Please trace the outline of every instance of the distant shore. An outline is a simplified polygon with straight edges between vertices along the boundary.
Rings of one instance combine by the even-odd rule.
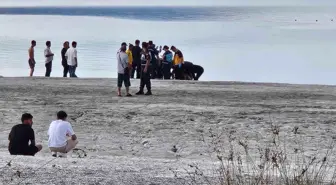
[[[183,172],[184,168],[188,168],[188,164],[198,163],[203,170],[210,172],[213,167],[213,162],[206,154],[208,150],[207,146],[202,143],[202,135],[208,135],[210,130],[235,130],[237,138],[247,138],[251,144],[251,150],[255,152],[258,144],[267,144],[269,139],[266,135],[269,131],[271,121],[279,126],[282,132],[291,132],[295,126],[299,127],[301,136],[311,138],[304,146],[306,151],[313,152],[318,148],[327,149],[328,143],[319,142],[335,135],[336,131],[333,124],[336,95],[336,87],[319,85],[300,85],[265,83],[185,81],[173,81],[153,80],[153,96],[116,97],[116,79],[78,78],[80,79],[33,77],[6,77],[0,79],[0,133],[1,145],[0,149],[1,161],[0,166],[3,165],[2,182],[17,183],[23,179],[25,183],[40,184],[61,183],[88,184],[92,183],[139,184],[176,184],[177,180],[169,169],[174,169]],[[69,113],[69,118],[79,139],[79,147],[88,153],[86,158],[52,159],[47,147],[47,129],[51,121],[55,119],[55,113],[60,110],[64,110]],[[18,124],[20,115],[25,112],[30,112],[34,117],[34,128],[36,136],[36,143],[43,143],[44,149],[33,158],[29,157],[14,157],[9,155],[7,151],[7,139],[9,131],[14,124]],[[139,80],[132,80],[131,93],[138,91]],[[16,170],[21,171],[21,177],[14,175]],[[286,145],[291,146],[296,145],[289,141]],[[5,166],[11,160],[11,166]],[[9,180],[12,175],[14,180]],[[177,151],[172,150],[175,146]],[[29,174],[34,171],[33,175]]]

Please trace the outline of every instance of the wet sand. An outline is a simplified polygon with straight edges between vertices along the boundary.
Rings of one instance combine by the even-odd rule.
[[[335,122],[336,118],[335,110],[336,104],[336,87],[331,86],[222,82],[164,81],[152,81],[154,96],[116,97],[116,79],[13,78],[0,78],[0,140],[0,169],[2,173],[2,184],[18,184],[18,182],[36,184],[178,184],[170,168],[183,172],[191,163],[198,163],[205,171],[213,169],[214,161],[205,155],[209,149],[202,140],[202,135],[207,134],[209,129],[217,131],[235,131],[236,136],[249,141],[251,149],[255,150],[259,145],[267,145],[270,141],[270,123],[279,125],[282,133],[290,133],[295,126],[299,127],[299,135],[306,138],[304,146],[306,151],[312,153],[328,147],[329,139],[336,136]],[[47,130],[51,121],[55,119],[55,113],[60,110],[65,110],[79,139],[78,147],[88,153],[85,158],[79,158],[74,154],[65,159],[52,158],[47,146]],[[7,150],[8,140],[8,134],[12,126],[20,123],[20,117],[23,112],[28,112],[34,115],[34,127],[37,143],[43,143],[44,149],[34,157],[10,156]],[[135,93],[138,89],[139,81],[133,79],[131,91]],[[288,145],[294,145],[290,140],[290,135]],[[177,151],[171,150],[175,144]],[[11,165],[5,165],[12,160]]]

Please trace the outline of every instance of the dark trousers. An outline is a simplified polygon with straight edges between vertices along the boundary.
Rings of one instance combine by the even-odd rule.
[[[64,67],[63,73],[63,77],[67,77],[67,75],[69,71],[69,67],[67,63],[62,63],[63,69]]]
[[[45,77],[50,77],[51,72],[52,68],[52,61],[50,62],[45,64],[46,70]]]
[[[136,78],[139,79],[140,79],[141,73],[141,61],[133,61],[132,68],[131,78],[134,78],[135,76],[135,71],[136,73]]]
[[[151,80],[150,72],[152,67],[150,66],[148,66],[147,72],[144,72],[144,70],[145,66],[143,65],[142,64],[141,68],[140,89],[141,92],[143,92],[145,85],[148,91],[151,91],[151,83],[150,78]]]
[[[196,76],[194,76],[194,80],[198,80],[204,72],[204,68],[200,66],[196,65],[194,65],[194,67],[193,76],[196,72]]]
[[[164,62],[163,64],[163,68],[162,69],[163,75],[165,80],[170,79],[171,79],[171,68],[172,64],[168,62]]]
[[[182,80],[184,80],[183,74],[184,76],[183,71],[184,71],[182,66],[180,69],[179,66],[174,66],[174,71],[175,79]]]
[[[70,77],[75,78],[77,78],[76,73],[75,75],[76,69],[77,66],[69,66],[69,71]]]
[[[157,69],[158,63],[157,65],[157,60],[151,62],[151,66],[150,75],[151,79],[153,79],[157,78]]]

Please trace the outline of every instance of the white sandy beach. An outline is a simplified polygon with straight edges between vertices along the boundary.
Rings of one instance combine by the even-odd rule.
[[[177,180],[169,169],[173,169],[181,171],[188,168],[188,164],[197,163],[206,171],[213,168],[214,161],[205,155],[209,149],[202,141],[202,134],[208,135],[209,128],[215,131],[235,131],[236,137],[248,140],[252,150],[270,143],[269,131],[271,122],[280,126],[281,133],[290,133],[295,126],[299,127],[299,135],[303,137],[305,150],[310,153],[327,149],[330,140],[336,136],[335,122],[336,118],[335,109],[336,105],[335,98],[336,86],[246,83],[230,82],[157,81],[152,82],[154,96],[136,96],[129,98],[116,96],[116,79],[15,78],[0,78],[0,140],[0,165],[2,184],[71,184],[177,184]],[[87,157],[79,158],[74,154],[65,159],[52,158],[47,147],[47,130],[51,121],[55,119],[55,113],[60,110],[65,110],[79,139],[78,148],[87,151]],[[8,134],[12,126],[20,123],[20,115],[25,112],[30,112],[34,117],[34,127],[37,143],[43,143],[44,149],[34,157],[9,156],[7,149],[8,141]],[[132,81],[132,94],[138,90],[139,80]],[[288,147],[296,144],[291,142],[292,135],[288,134]],[[175,144],[177,149],[176,154],[171,150]],[[5,165],[12,160],[11,165]]]

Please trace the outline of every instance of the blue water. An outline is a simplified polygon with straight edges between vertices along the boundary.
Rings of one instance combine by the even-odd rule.
[[[336,79],[335,47],[336,13],[332,7],[79,7],[16,7],[14,8],[0,8],[0,22],[1,26],[0,35],[0,75],[7,76],[28,76],[27,52],[31,39],[37,40],[38,44],[35,52],[37,63],[35,74],[40,76],[44,74],[43,54],[44,44],[46,40],[52,41],[52,50],[55,54],[52,76],[61,76],[60,51],[65,40],[77,40],[78,44],[79,63],[78,74],[81,77],[116,77],[115,53],[118,49],[121,42],[132,42],[136,39],[148,41],[153,40],[158,45],[175,45],[184,52],[185,59],[205,67],[205,73],[200,80],[229,80],[275,82],[302,83],[336,84],[333,79]]]

